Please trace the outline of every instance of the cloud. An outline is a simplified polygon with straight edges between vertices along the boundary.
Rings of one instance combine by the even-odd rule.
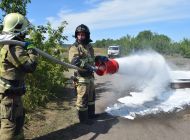
[[[94,4],[101,1],[102,0],[85,0],[85,2],[83,3],[88,4]]]
[[[62,21],[66,21],[70,24],[66,27],[66,32],[70,33],[72,32],[73,34],[75,27],[82,23],[85,24],[89,26],[91,30],[100,29],[104,29],[116,27],[125,27],[130,25],[160,21],[176,20],[177,19],[190,18],[190,9],[189,11],[190,1],[188,0],[152,0],[143,0],[145,1],[137,0],[107,0],[103,1],[99,1],[94,8],[84,11],[76,13],[72,9],[64,10],[60,11],[57,15],[59,16],[55,17],[48,17],[47,20],[51,22],[54,27],[57,27],[60,23]],[[88,0],[88,2],[96,2],[99,0]]]

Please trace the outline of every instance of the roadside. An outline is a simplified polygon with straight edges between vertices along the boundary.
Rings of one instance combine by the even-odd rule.
[[[58,96],[58,98],[53,101],[49,102],[45,108],[40,108],[31,114],[30,115],[30,120],[26,126],[25,129],[26,138],[29,139],[35,138],[55,131],[69,126],[78,122],[77,116],[76,115],[76,111],[74,105],[75,100],[74,96],[75,96],[71,88],[65,88],[67,89],[63,89],[61,93],[60,91],[60,96]]]

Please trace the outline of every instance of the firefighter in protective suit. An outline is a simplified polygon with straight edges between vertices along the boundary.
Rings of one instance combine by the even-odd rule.
[[[25,115],[22,100],[22,96],[25,92],[25,87],[24,78],[27,73],[31,73],[36,69],[37,63],[37,52],[33,49],[31,45],[27,45],[27,42],[25,47],[14,45],[3,45],[0,49],[0,98],[1,96],[0,105],[1,124],[0,133],[0,140],[17,140],[24,139],[23,128]],[[28,20],[22,15],[18,13],[11,13],[6,15],[3,22],[3,30],[1,36],[5,36],[5,39],[10,39],[15,40],[24,41],[26,33],[27,28],[29,24]]]
[[[90,38],[90,33],[89,29],[86,25],[82,24],[76,28],[75,33],[76,42],[70,47],[69,52],[69,60],[72,64],[84,69],[84,71],[77,70],[79,71],[74,72],[74,77],[75,87],[77,94],[77,99],[76,104],[78,112],[79,121],[82,123],[87,123],[87,125],[90,121],[88,120],[91,119],[95,117],[95,95],[94,76],[94,70],[93,68],[95,60],[94,54],[94,50],[90,42],[93,42]]]

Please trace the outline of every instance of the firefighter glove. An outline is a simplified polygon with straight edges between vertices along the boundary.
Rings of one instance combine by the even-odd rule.
[[[34,49],[35,48],[34,44],[33,44],[30,42],[25,42],[24,49],[28,50],[29,49]]]
[[[107,62],[108,61],[108,57],[99,55],[95,57],[95,62]]]
[[[86,65],[83,67],[86,71],[91,73],[95,71],[94,67],[89,65]]]
[[[75,57],[74,57],[71,62],[71,64],[79,67],[81,64],[82,63],[79,57],[79,56]]]

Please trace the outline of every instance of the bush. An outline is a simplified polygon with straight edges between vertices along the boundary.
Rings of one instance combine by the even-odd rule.
[[[27,110],[31,110],[36,108],[38,106],[45,106],[49,99],[55,95],[54,89],[58,87],[63,85],[66,79],[63,72],[67,70],[69,70],[68,69],[62,66],[51,62],[45,58],[43,58],[40,56],[38,61],[38,65],[36,71],[32,74],[28,74],[26,78],[27,91],[25,96],[24,97],[24,104]],[[31,38],[27,40],[30,41],[40,49],[52,55],[58,59],[63,59],[61,60],[67,61],[66,59],[62,58],[62,53],[64,53],[64,49],[62,48],[62,44],[66,37],[62,36],[62,33],[64,28],[66,24],[66,22],[64,22],[57,30],[53,29],[49,23],[48,22],[47,27],[42,26],[34,27],[30,33]],[[46,41],[44,35],[46,33],[48,34],[48,38]]]

